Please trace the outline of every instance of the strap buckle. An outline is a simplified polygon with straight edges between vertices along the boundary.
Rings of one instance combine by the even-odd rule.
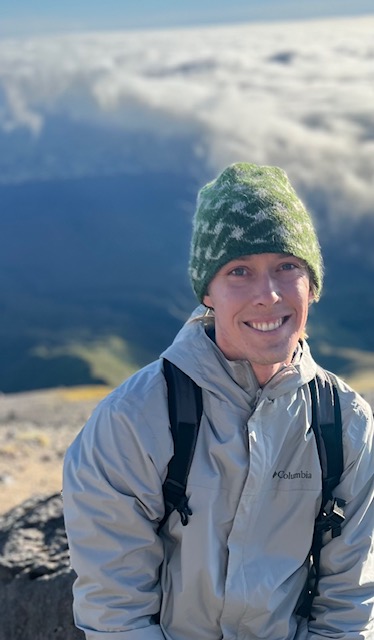
[[[321,521],[316,523],[316,527],[322,532],[332,531],[332,538],[338,537],[341,533],[341,528],[342,524],[345,520],[344,507],[346,503],[344,499],[335,497],[331,500],[329,500],[321,515]]]
[[[183,496],[180,502],[176,508],[179,514],[180,514],[181,520],[182,525],[185,526],[188,524],[189,518],[192,514],[192,511],[188,504],[188,498],[185,496]]]

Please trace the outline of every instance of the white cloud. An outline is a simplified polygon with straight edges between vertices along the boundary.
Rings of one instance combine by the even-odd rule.
[[[316,190],[329,194],[329,209],[348,215],[371,211],[374,198],[374,112],[373,43],[374,17],[285,24],[281,23],[149,32],[97,33],[24,40],[3,40],[0,44],[0,131],[9,132],[25,126],[37,136],[50,116],[59,115],[75,121],[109,125],[123,131],[151,131],[163,137],[199,132],[213,172],[237,159],[278,164],[284,168],[306,196]]]

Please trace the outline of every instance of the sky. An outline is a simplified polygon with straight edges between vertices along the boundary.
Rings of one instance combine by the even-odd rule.
[[[32,35],[43,35],[55,33],[100,30],[106,30],[171,28],[177,26],[188,26],[255,21],[273,21],[316,18],[323,17],[374,14],[373,0],[230,0],[189,0],[185,3],[178,0],[104,0],[66,0],[59,2],[52,0],[1,0],[0,38],[21,37]]]

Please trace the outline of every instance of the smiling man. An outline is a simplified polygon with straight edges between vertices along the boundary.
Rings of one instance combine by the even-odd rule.
[[[321,252],[311,218],[281,169],[237,162],[199,191],[191,248],[190,278],[200,304],[161,359],[142,369],[114,391],[99,406],[66,454],[64,469],[64,511],[73,567],[78,575],[74,588],[75,621],[89,640],[318,640],[370,640],[374,637],[373,476],[374,469],[373,420],[369,405],[341,380],[333,376],[341,406],[344,467],[332,496],[334,505],[345,505],[343,523],[340,517],[338,530],[324,532],[320,557],[320,575],[310,617],[300,614],[315,523],[322,501],[321,461],[312,424],[312,402],[309,384],[318,373],[304,334],[310,305],[320,297],[323,275]],[[202,391],[202,417],[187,484],[188,511],[173,511],[162,528],[165,510],[163,486],[175,448],[171,432],[164,359],[179,367]]]

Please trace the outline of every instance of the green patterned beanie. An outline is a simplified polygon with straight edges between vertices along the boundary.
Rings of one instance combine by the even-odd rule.
[[[232,260],[245,255],[268,253],[287,253],[304,260],[309,268],[314,286],[315,299],[318,300],[321,292],[323,276],[323,263],[319,244],[311,218],[292,187],[284,171],[278,167],[262,166],[245,163],[237,163],[228,167],[214,180],[206,185],[199,191],[194,219],[189,268],[189,272],[193,288],[198,298],[202,302],[209,284],[220,268]]]

